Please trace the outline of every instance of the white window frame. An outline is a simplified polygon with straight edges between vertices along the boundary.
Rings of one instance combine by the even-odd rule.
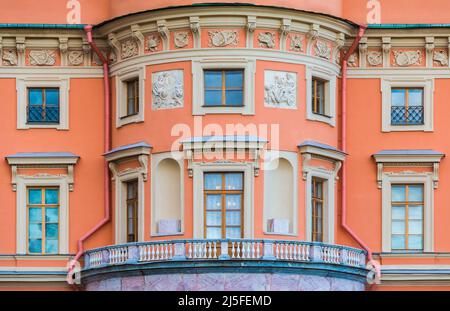
[[[244,172],[244,201],[243,205],[244,213],[244,224],[243,222],[244,238],[252,239],[254,235],[254,206],[254,165],[251,163],[225,163],[221,164],[215,163],[193,163],[193,200],[194,214],[193,222],[194,232],[193,230],[194,239],[204,239],[204,173],[211,172]]]
[[[119,128],[125,125],[135,123],[143,122],[145,114],[144,115],[145,104],[144,106],[145,98],[145,89],[146,71],[144,66],[140,67],[128,68],[119,72],[116,76],[116,128]],[[139,78],[139,111],[136,115],[126,116],[127,106],[127,84],[126,82],[135,78]]]
[[[25,130],[26,129],[46,129],[69,130],[69,101],[70,79],[65,77],[21,77],[16,79],[17,103],[17,129]],[[28,124],[27,121],[28,88],[59,88],[59,107],[60,111],[59,122],[58,124]]]
[[[256,61],[252,59],[242,58],[214,58],[210,59],[195,60],[192,64],[193,84],[193,115],[220,114],[230,114],[255,115],[255,100],[254,96],[255,92],[255,87]],[[204,71],[210,69],[216,69],[220,70],[227,69],[240,69],[244,70],[244,103],[243,107],[232,107],[228,106],[220,107],[204,107]]]
[[[385,78],[381,79],[382,105],[382,132],[407,131],[417,131],[432,132],[434,129],[434,103],[433,105],[434,97],[434,79],[430,78],[405,76],[406,77],[399,77]],[[424,88],[424,100],[423,104],[424,110],[424,125],[399,125],[397,126],[391,125],[391,108],[392,96],[391,92],[392,88]]]
[[[268,159],[273,159],[264,169],[264,174],[269,167],[269,170],[272,162],[282,159],[286,160],[292,165],[293,173],[293,186],[292,211],[293,215],[292,232],[285,234],[270,232],[267,229],[268,225],[266,217],[266,203],[268,200],[268,198],[271,194],[270,189],[266,188],[266,182],[264,182],[264,199],[263,218],[263,222],[264,234],[270,235],[291,236],[298,236],[298,153],[294,152],[282,151],[267,151],[265,158]]]
[[[151,204],[151,236],[154,237],[169,236],[184,235],[185,228],[184,223],[185,219],[184,214],[185,205],[184,194],[184,163],[183,152],[168,152],[157,154],[152,154],[151,165],[151,172],[153,172],[151,175],[151,189],[152,193]],[[161,234],[157,233],[157,226],[156,219],[155,215],[157,215],[155,198],[156,196],[156,191],[155,187],[156,181],[156,173],[158,166],[161,162],[167,159],[171,159],[177,162],[179,166],[180,170],[180,208],[181,212],[180,217],[181,227],[181,231],[179,232],[167,234]]]
[[[324,180],[324,193],[323,216],[324,220],[323,229],[323,243],[334,244],[335,234],[334,235],[335,227],[334,223],[335,221],[335,185],[336,176],[334,172],[327,171],[321,168],[309,167],[306,179],[306,203],[306,241],[312,241],[312,178],[318,178]]]
[[[27,216],[27,187],[58,187],[60,199],[59,210],[59,254],[64,255],[69,254],[69,243],[68,239],[69,229],[69,186],[70,178],[67,176],[44,176],[40,177],[30,176],[24,176],[18,175],[16,178],[17,185],[16,196],[17,207],[16,238],[17,245],[16,249],[18,254],[28,255],[27,248]],[[51,254],[47,255],[43,254],[40,256],[53,256],[56,254]]]
[[[423,240],[424,253],[434,251],[434,196],[433,177],[431,173],[383,173],[382,176],[382,252],[388,253],[393,252],[391,246],[391,224],[392,220],[391,213],[391,188],[393,184],[424,184],[424,202],[423,221],[424,225]],[[418,252],[413,250],[412,250],[406,252]]]
[[[336,74],[331,71],[323,70],[325,69],[312,66],[306,66],[306,108],[307,120],[322,122],[328,124],[334,128],[336,124],[336,84],[337,79]],[[318,114],[313,113],[312,104],[312,82],[313,78],[317,78],[325,81],[325,112],[327,116],[323,116]]]

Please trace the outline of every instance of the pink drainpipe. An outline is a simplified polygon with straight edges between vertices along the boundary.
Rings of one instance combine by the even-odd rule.
[[[346,153],[347,149],[347,143],[346,126],[347,122],[346,118],[347,108],[347,79],[348,59],[354,52],[359,45],[360,41],[364,34],[367,27],[365,26],[360,26],[358,34],[349,50],[345,55],[342,62],[342,117],[341,146],[341,150]],[[341,224],[344,229],[348,232],[353,239],[357,241],[360,246],[367,251],[367,258],[370,263],[373,263],[373,257],[372,252],[369,246],[360,239],[357,235],[347,224],[347,195],[346,191],[347,187],[347,166],[344,161],[342,168],[342,200],[341,204],[342,208],[341,219]],[[380,271],[376,267],[378,275]],[[373,266],[378,267],[378,264]]]
[[[92,30],[92,25],[87,25],[84,29],[87,35],[88,42],[95,53],[96,53],[103,64],[104,82],[104,131],[105,135],[104,140],[104,153],[110,151],[111,145],[111,128],[110,124],[111,120],[110,102],[110,89],[109,72],[108,61],[93,41]],[[69,274],[74,267],[75,262],[82,256],[84,251],[83,244],[85,241],[103,226],[110,221],[110,177],[108,164],[105,159],[104,164],[104,218],[83,236],[78,241],[78,251],[69,268]]]

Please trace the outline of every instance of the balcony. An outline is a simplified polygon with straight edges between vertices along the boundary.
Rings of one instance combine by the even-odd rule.
[[[424,125],[424,106],[411,106],[407,107],[403,106],[391,106],[391,125]]]
[[[363,290],[367,272],[365,267],[366,255],[364,251],[348,247],[299,241],[257,240],[181,240],[135,243],[112,246],[86,251],[84,259],[85,264],[81,275],[83,284],[86,290],[185,290],[189,291],[214,290]]]

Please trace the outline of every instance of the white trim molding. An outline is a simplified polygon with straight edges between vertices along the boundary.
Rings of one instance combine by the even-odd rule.
[[[309,165],[309,162],[314,158],[326,160],[334,163],[334,167],[333,174],[336,179],[338,178],[338,173],[341,167],[342,167],[342,163],[345,159],[346,155],[345,153],[333,147],[327,145],[312,141],[306,141],[298,146],[300,152],[302,156],[302,175],[304,180],[307,180],[307,176],[314,167]]]
[[[56,76],[33,76],[30,75],[16,78],[17,104],[17,129],[21,129],[48,128],[60,130],[69,130],[69,102],[70,80],[68,77]],[[27,120],[27,116],[28,94],[27,89],[32,87],[47,88],[59,88],[59,122],[54,124],[28,124]]]
[[[254,164],[250,162],[246,163],[240,162],[197,162],[193,164],[193,216],[194,239],[204,239],[204,233],[204,172],[244,172],[244,203],[243,207],[244,211],[244,221],[243,225],[244,231],[244,238],[253,238],[254,234],[254,183],[253,168]]]
[[[412,76],[404,76],[384,78],[381,79],[382,105],[382,132],[407,131],[417,131],[432,132],[434,129],[433,119],[434,120],[434,77]],[[396,87],[416,87],[424,89],[423,99],[424,115],[424,125],[391,125],[391,112],[392,94],[391,90]]]
[[[239,57],[215,57],[213,58],[206,58],[198,60],[194,60],[192,63],[193,87],[193,115],[220,114],[230,114],[255,115],[255,86],[256,60],[254,59]],[[241,107],[233,107],[229,106],[219,107],[204,107],[204,69],[244,69],[244,105]]]
[[[428,173],[402,172],[401,173],[383,173],[382,176],[382,252],[391,252],[391,223],[392,219],[391,204],[391,186],[394,184],[424,184],[424,229],[423,252],[434,252],[434,194],[432,174]]]
[[[127,124],[143,122],[145,114],[145,90],[146,70],[145,66],[139,66],[137,67],[127,68],[118,72],[116,75],[116,128],[119,128]],[[126,116],[127,102],[127,86],[126,82],[130,80],[136,78],[139,80],[139,110],[137,114],[129,116]]]
[[[320,68],[316,66],[306,66],[306,119],[313,121],[317,121],[326,123],[334,127],[336,123],[336,87],[337,75],[333,71],[325,70],[324,68]],[[318,78],[325,81],[325,116],[313,113],[312,108],[312,78]]]

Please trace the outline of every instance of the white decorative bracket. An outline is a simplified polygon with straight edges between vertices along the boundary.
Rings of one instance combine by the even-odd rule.
[[[254,32],[256,28],[257,24],[257,17],[255,16],[248,16],[247,19],[247,42],[247,47],[249,48],[253,48],[254,36]]]
[[[390,54],[392,46],[391,43],[391,37],[382,37],[382,43],[383,57],[384,67],[390,67]]]
[[[145,183],[148,179],[148,155],[140,155],[138,159],[142,169],[143,180]]]
[[[82,48],[84,55],[84,65],[86,66],[90,66],[91,64],[91,59],[90,55],[91,51],[91,47],[86,38],[83,37],[82,42]]]
[[[311,54],[311,49],[314,42],[319,36],[320,29],[320,25],[316,24],[312,24],[310,29],[308,33],[307,34],[307,53],[310,54]]]
[[[428,68],[432,68],[433,66],[433,55],[435,47],[435,38],[433,37],[427,37],[425,38],[426,60],[426,65]]]
[[[309,162],[311,161],[312,157],[313,156],[309,153],[306,153],[302,154],[302,176],[303,180],[307,180],[307,176],[309,172]]]
[[[24,66],[25,64],[25,52],[26,46],[25,37],[16,37],[16,47],[18,55],[18,66]]]
[[[439,163],[433,163],[433,183],[434,189],[437,189],[439,184]]]
[[[200,22],[200,18],[197,16],[193,16],[189,18],[190,28],[193,34],[194,42],[194,48],[198,49],[199,48],[201,47],[201,39]]]
[[[366,68],[367,66],[367,58],[368,46],[368,42],[367,37],[362,37],[359,46],[359,57],[360,67],[362,68]]]
[[[343,33],[339,33],[336,38],[335,42],[334,43],[334,51],[332,57],[333,60],[337,60],[338,59],[338,55],[342,52],[341,51],[345,44],[345,34]]]
[[[291,19],[283,19],[282,22],[279,32],[280,32],[280,43],[281,49],[282,51],[286,51],[286,48],[287,40],[291,27],[292,22]]]
[[[166,20],[158,20],[157,22],[158,32],[160,35],[163,41],[163,50],[168,50],[169,48],[169,41],[170,35],[169,30],[166,24]]]
[[[68,38],[59,38],[59,48],[61,55],[61,65],[63,66],[67,66],[67,61],[68,43]]]
[[[138,43],[139,50],[139,54],[141,55],[144,54],[145,45],[145,41],[144,37],[142,33],[139,25],[136,24],[131,26],[132,35],[133,39],[134,37]]]
[[[114,52],[117,56],[117,58],[121,58],[121,49],[119,40],[117,38],[115,33],[110,33],[108,36],[108,42],[109,46],[113,49]]]

